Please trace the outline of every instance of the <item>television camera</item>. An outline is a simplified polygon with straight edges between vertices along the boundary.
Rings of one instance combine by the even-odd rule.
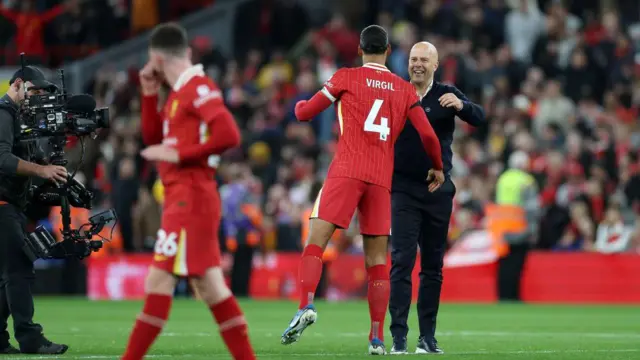
[[[117,219],[115,211],[111,209],[90,217],[87,223],[76,229],[71,228],[70,206],[91,209],[94,194],[77,181],[74,177],[84,158],[84,144],[83,137],[89,135],[95,140],[97,129],[109,127],[109,111],[106,107],[96,109],[96,101],[92,96],[84,94],[78,95],[67,94],[64,81],[64,69],[58,71],[61,82],[61,88],[47,81],[45,86],[25,88],[25,99],[21,104],[18,115],[21,123],[20,134],[17,139],[24,143],[32,143],[47,137],[51,151],[48,155],[48,162],[53,165],[66,166],[67,162],[64,151],[68,137],[79,137],[82,148],[82,154],[80,162],[74,172],[69,175],[66,183],[57,185],[50,182],[37,186],[32,186],[30,190],[30,201],[39,205],[52,206],[60,206],[62,221],[62,241],[58,242],[44,226],[38,226],[26,239],[33,258],[61,258],[76,257],[82,259],[97,251],[103,247],[103,241],[111,241],[99,235],[108,223],[113,222],[112,233]],[[41,90],[41,94],[26,96],[27,90]],[[22,70],[25,74],[24,54],[21,54]],[[97,235],[100,240],[94,240]]]

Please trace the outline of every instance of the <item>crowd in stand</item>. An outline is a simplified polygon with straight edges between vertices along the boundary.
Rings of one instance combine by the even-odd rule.
[[[544,214],[535,248],[570,251],[640,252],[636,221],[640,213],[640,173],[638,111],[640,104],[640,14],[638,2],[616,2],[574,1],[566,6],[563,1],[507,0],[370,0],[364,8],[350,1],[320,26],[315,26],[310,15],[295,0],[255,1],[236,14],[235,54],[222,54],[214,45],[215,36],[193,38],[195,62],[201,62],[223,90],[224,99],[243,131],[243,146],[224,155],[218,172],[222,195],[227,205],[223,225],[224,246],[232,250],[247,245],[293,252],[300,249],[306,228],[304,213],[311,208],[336,145],[337,131],[334,108],[329,109],[309,124],[297,123],[292,111],[296,100],[308,98],[340,67],[358,65],[357,50],[359,28],[374,21],[389,29],[394,50],[387,64],[394,73],[407,78],[408,51],[416,41],[427,40],[435,44],[441,56],[435,80],[453,84],[485,108],[489,125],[485,128],[471,128],[460,122],[456,130],[453,180],[457,188],[449,241],[455,242],[471,230],[482,227],[484,204],[491,201],[495,182],[511,152],[521,149],[530,155],[530,171],[537,177]],[[115,124],[99,145],[90,145],[81,172],[88,186],[102,190],[102,201],[111,203],[119,213],[125,251],[143,251],[150,248],[157,228],[162,191],[152,166],[140,159],[139,116],[137,68],[124,72],[100,71],[88,90],[112,110]],[[361,244],[356,227],[340,232],[333,243],[336,251],[359,251]]]
[[[0,65],[19,65],[19,55],[22,51],[27,55],[29,63],[56,66],[64,62],[82,58],[151,28],[160,22],[178,19],[182,16],[191,12],[213,4],[214,0],[191,0],[187,1],[169,0],[2,0],[0,4],[0,47],[3,51],[0,57]]]

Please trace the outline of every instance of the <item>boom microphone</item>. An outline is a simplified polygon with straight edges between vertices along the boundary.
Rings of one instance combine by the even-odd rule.
[[[78,95],[74,95],[68,98],[66,102],[65,106],[70,112],[89,113],[94,111],[96,107],[96,103],[95,99],[91,96],[86,94],[80,94]]]

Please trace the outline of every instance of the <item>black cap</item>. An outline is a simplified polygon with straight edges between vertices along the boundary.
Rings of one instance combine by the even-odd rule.
[[[378,25],[371,25],[362,30],[360,37],[360,47],[365,54],[384,54],[387,49],[389,45],[389,41],[387,31],[382,27]]]
[[[47,81],[42,71],[35,67],[31,66],[24,66],[24,72],[22,68],[16,71],[10,80],[9,85],[13,84],[18,78],[22,79],[25,82],[31,82],[36,88],[43,89],[51,88],[52,86],[55,87],[55,84]]]

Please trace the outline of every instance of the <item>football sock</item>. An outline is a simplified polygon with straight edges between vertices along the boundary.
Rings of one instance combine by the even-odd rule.
[[[253,349],[250,343],[248,332],[248,327],[244,315],[233,295],[221,302],[210,306],[210,310],[219,326],[220,333],[225,343],[233,358],[237,360],[252,360],[256,359]]]
[[[301,309],[312,303],[315,295],[316,289],[321,278],[323,265],[322,258],[324,250],[319,246],[312,244],[305,246],[300,262],[299,271],[299,284],[300,296],[299,309]]]
[[[139,315],[136,321],[128,342],[125,352],[122,358],[124,360],[141,360],[147,352],[154,341],[161,331],[168,318],[172,301],[172,296],[168,295],[152,294],[148,294],[145,300],[143,310]]]
[[[389,272],[386,265],[376,265],[367,269],[368,277],[368,300],[371,323],[371,328],[369,336],[370,342],[373,338],[377,338],[384,342],[384,322],[386,313],[388,306],[390,294],[390,289]]]

